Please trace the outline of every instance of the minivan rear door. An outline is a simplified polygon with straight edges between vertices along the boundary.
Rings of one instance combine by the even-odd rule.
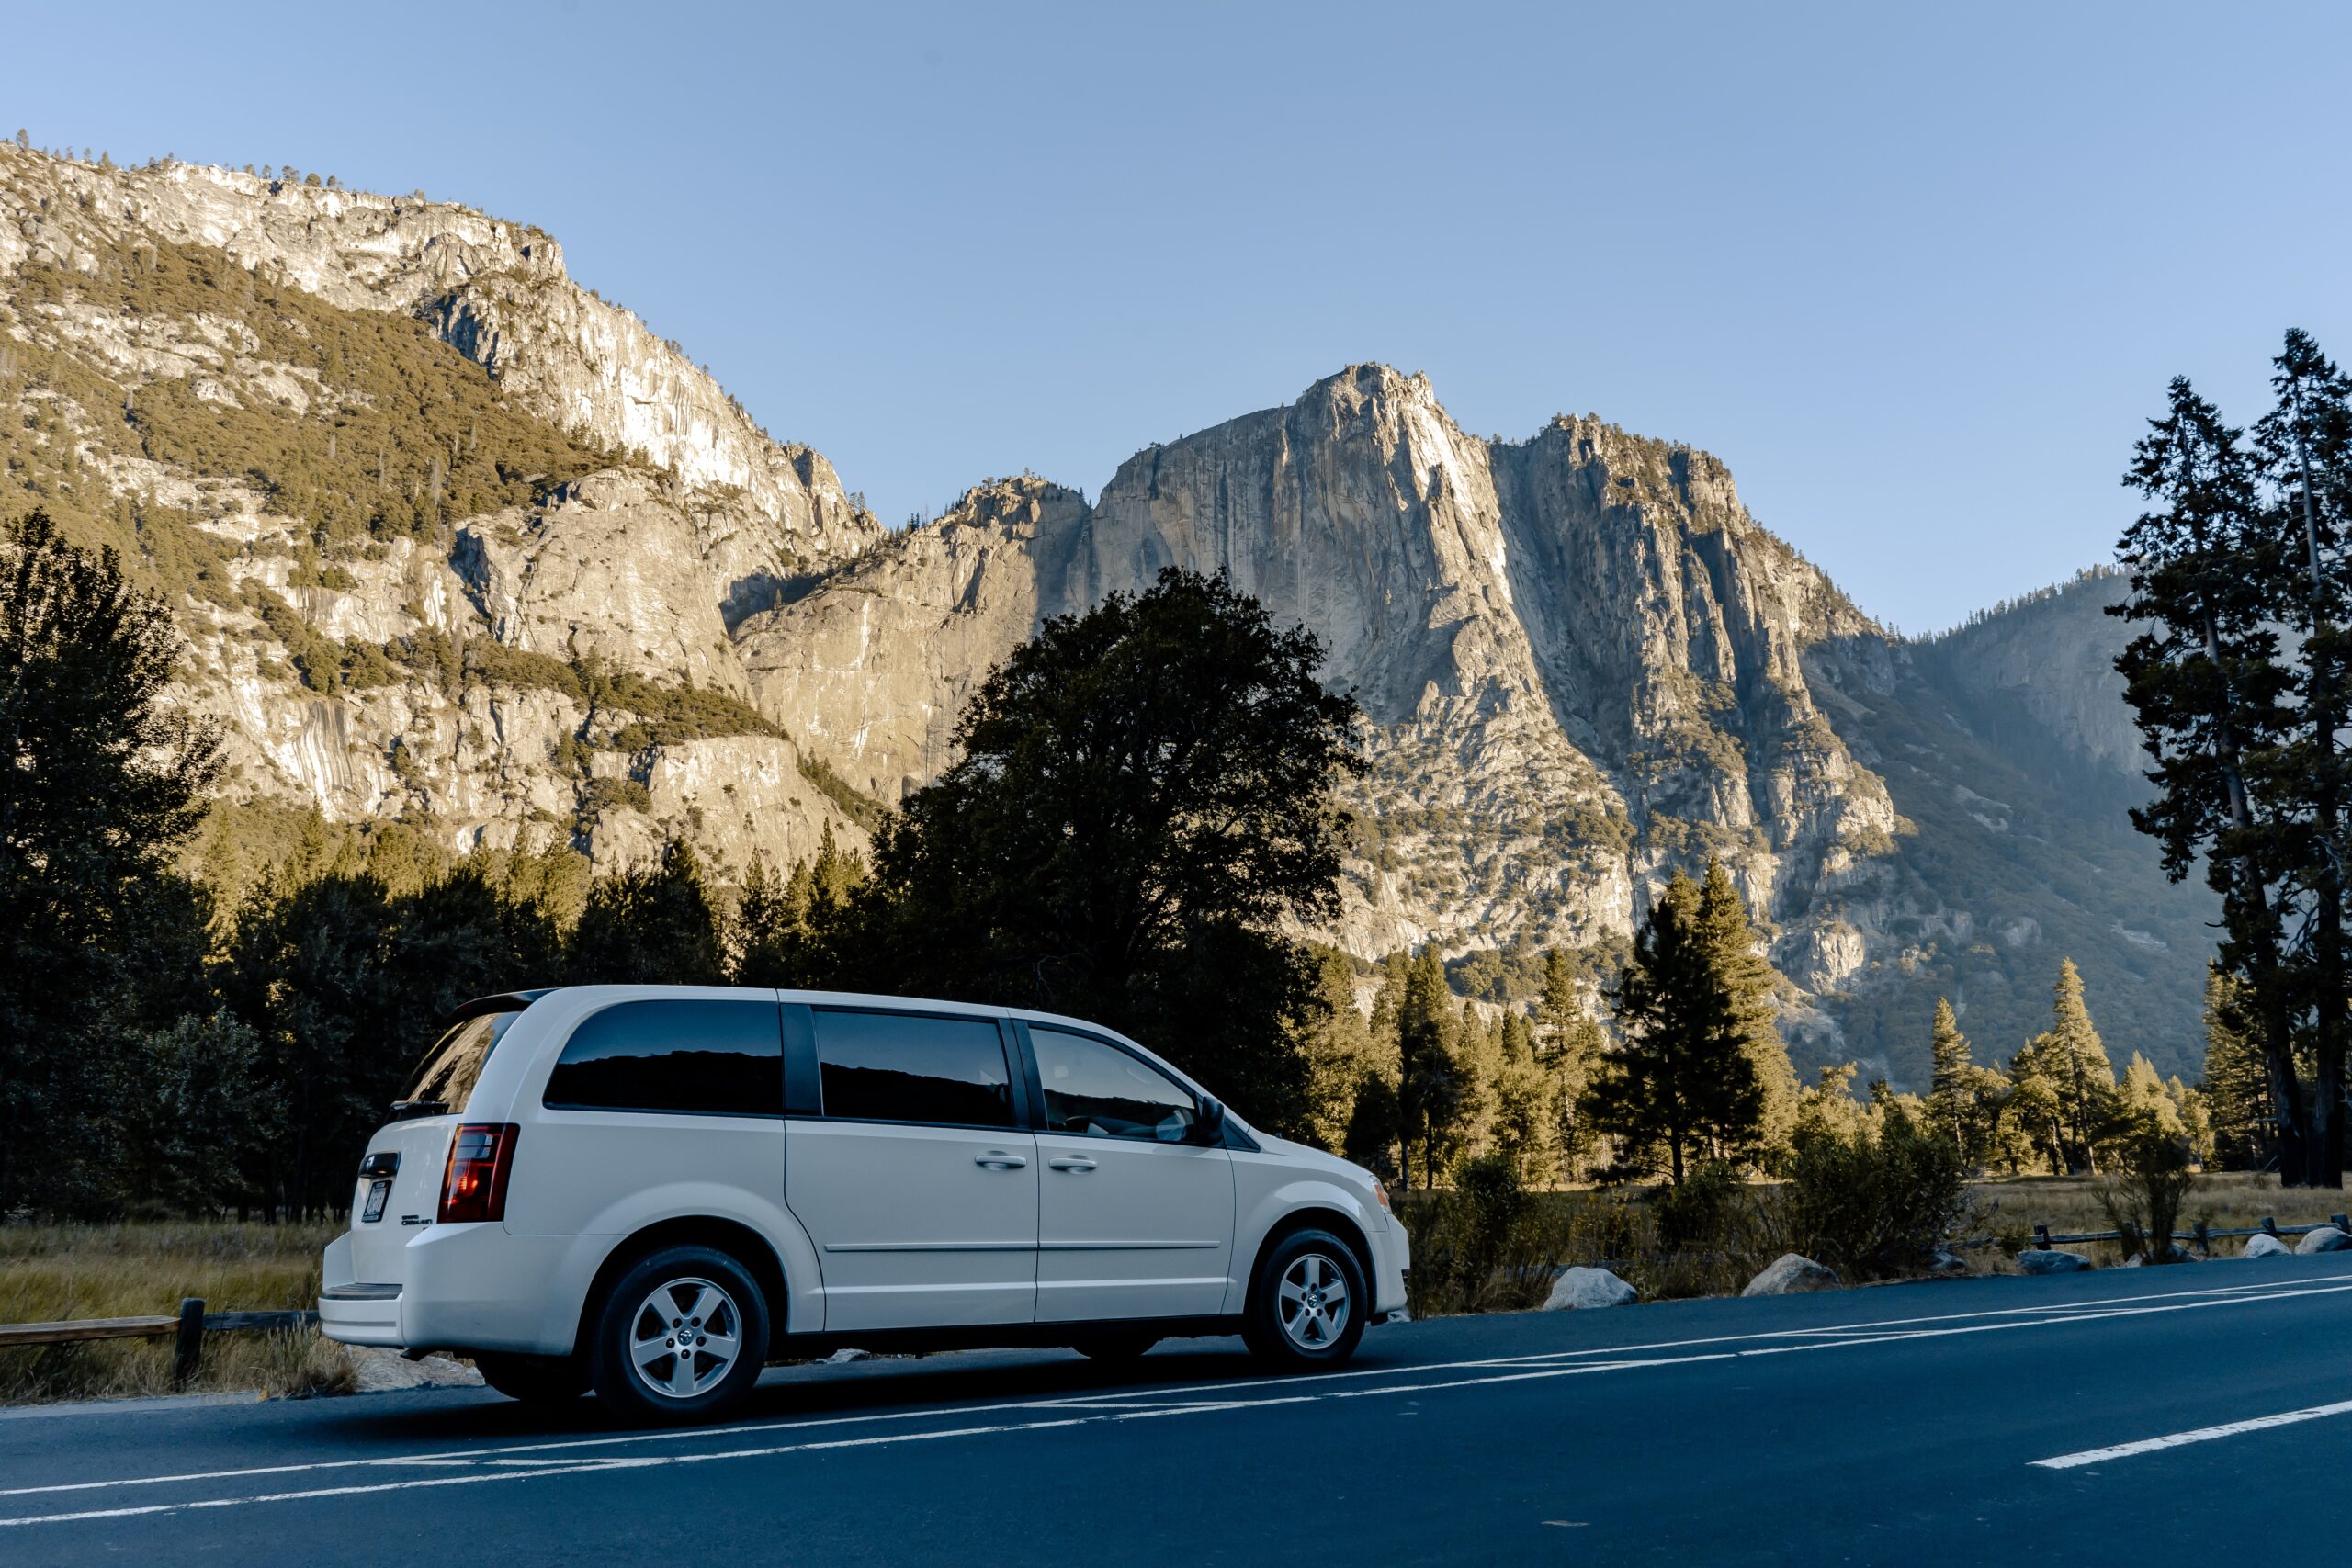
[[[1038,1186],[1035,1140],[1020,1125],[1025,1119],[1002,1028],[989,1017],[881,1009],[786,1006],[786,1053],[803,1055],[812,1099],[789,1111],[786,1134],[786,1201],[817,1244],[828,1332],[1028,1323],[1035,1313]]]
[[[370,1140],[356,1179],[350,1226],[352,1263],[358,1282],[405,1283],[401,1248],[437,1214],[451,1135],[467,1111],[474,1088],[497,1044],[528,1004],[528,995],[517,995],[510,1008],[503,997],[470,1005],[426,1051],[393,1110],[420,1112],[381,1127]]]

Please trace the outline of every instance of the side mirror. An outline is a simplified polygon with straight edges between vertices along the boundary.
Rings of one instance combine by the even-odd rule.
[[[1225,1108],[1216,1100],[1204,1097],[1201,1101],[1199,1114],[1190,1131],[1187,1143],[1204,1145],[1215,1145],[1223,1143],[1226,1121]]]

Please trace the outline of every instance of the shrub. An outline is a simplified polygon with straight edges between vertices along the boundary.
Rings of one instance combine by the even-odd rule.
[[[2198,1184],[2187,1142],[2144,1124],[2121,1145],[2122,1171],[2100,1178],[2098,1191],[2099,1206],[2118,1235],[2125,1257],[2139,1256],[2146,1264],[2165,1264],[2185,1259],[2185,1254],[2177,1252],[2174,1239],[2183,1208]]]
[[[1900,1105],[1888,1103],[1875,1133],[1864,1126],[1849,1133],[1823,1129],[1798,1141],[1778,1207],[1778,1228],[1787,1247],[1835,1268],[1848,1279],[1886,1278],[1925,1267],[1938,1246],[1951,1237],[1970,1208],[1963,1158],[1955,1143],[1915,1121]]]

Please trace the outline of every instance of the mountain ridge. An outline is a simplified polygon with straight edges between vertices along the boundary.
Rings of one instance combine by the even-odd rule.
[[[311,803],[341,821],[413,820],[453,845],[567,841],[600,865],[639,863],[673,833],[697,841],[724,875],[862,834],[854,788],[888,803],[947,765],[955,717],[980,677],[1044,618],[1143,587],[1168,564],[1218,571],[1325,638],[1330,678],[1365,703],[1372,774],[1348,793],[1359,819],[1335,941],[1363,956],[1433,941],[1449,955],[1544,942],[1600,972],[1671,869],[1721,857],[1757,911],[1783,976],[1782,1023],[1803,1065],[1855,1056],[1902,1082],[1919,1082],[1934,984],[2012,1049],[2057,936],[2090,944],[2095,1003],[2107,984],[2154,988],[2129,1027],[2161,1066],[2192,1070],[2197,892],[2165,889],[2150,854],[2069,803],[2130,797],[2129,739],[2102,684],[2100,631],[2064,593],[1934,642],[1896,638],[1744,508],[1727,468],[1702,450],[1564,414],[1519,442],[1466,436],[1423,378],[1365,363],[1316,380],[1294,400],[1137,450],[1095,496],[1033,477],[983,482],[931,524],[893,535],[858,509],[821,456],[770,438],[684,354],[572,282],[551,239],[468,209],[175,165],[113,171],[0,148],[0,329],[40,366],[0,371],[0,398],[25,412],[10,457],[29,488],[164,560],[184,545],[200,563],[168,579],[193,650],[186,699],[228,723],[244,796]],[[407,373],[492,419],[537,421],[557,471],[526,482],[484,464],[460,428],[356,476],[334,440],[383,408],[380,368],[308,351],[372,311],[429,333]],[[158,245],[220,255],[255,283],[142,307]],[[270,482],[206,466],[212,419],[263,433]],[[164,407],[190,431],[164,441],[112,404]],[[323,429],[342,490],[302,489]],[[2145,905],[2166,917],[2145,928],[2099,914]],[[368,522],[324,526],[333,505]]]

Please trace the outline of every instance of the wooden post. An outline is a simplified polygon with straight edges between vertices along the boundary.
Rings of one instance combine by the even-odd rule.
[[[2034,1226],[2034,1238],[2036,1247],[2042,1250],[2050,1250],[2052,1246],[2049,1226],[2045,1224],[2039,1224]]]
[[[2194,1236],[2199,1255],[2208,1258],[2211,1257],[2209,1230],[2209,1222],[2201,1220],[2197,1223],[2194,1231]]]
[[[2265,1233],[2274,1237],[2278,1235],[2275,1216],[2266,1215],[2259,1222],[2260,1229]]]
[[[2330,1216],[2330,1222],[2338,1230],[2352,1234],[2352,1218],[2343,1214],[2335,1214]]]
[[[173,1371],[175,1382],[184,1385],[194,1378],[200,1361],[205,1326],[205,1303],[201,1298],[185,1298],[180,1305]]]

